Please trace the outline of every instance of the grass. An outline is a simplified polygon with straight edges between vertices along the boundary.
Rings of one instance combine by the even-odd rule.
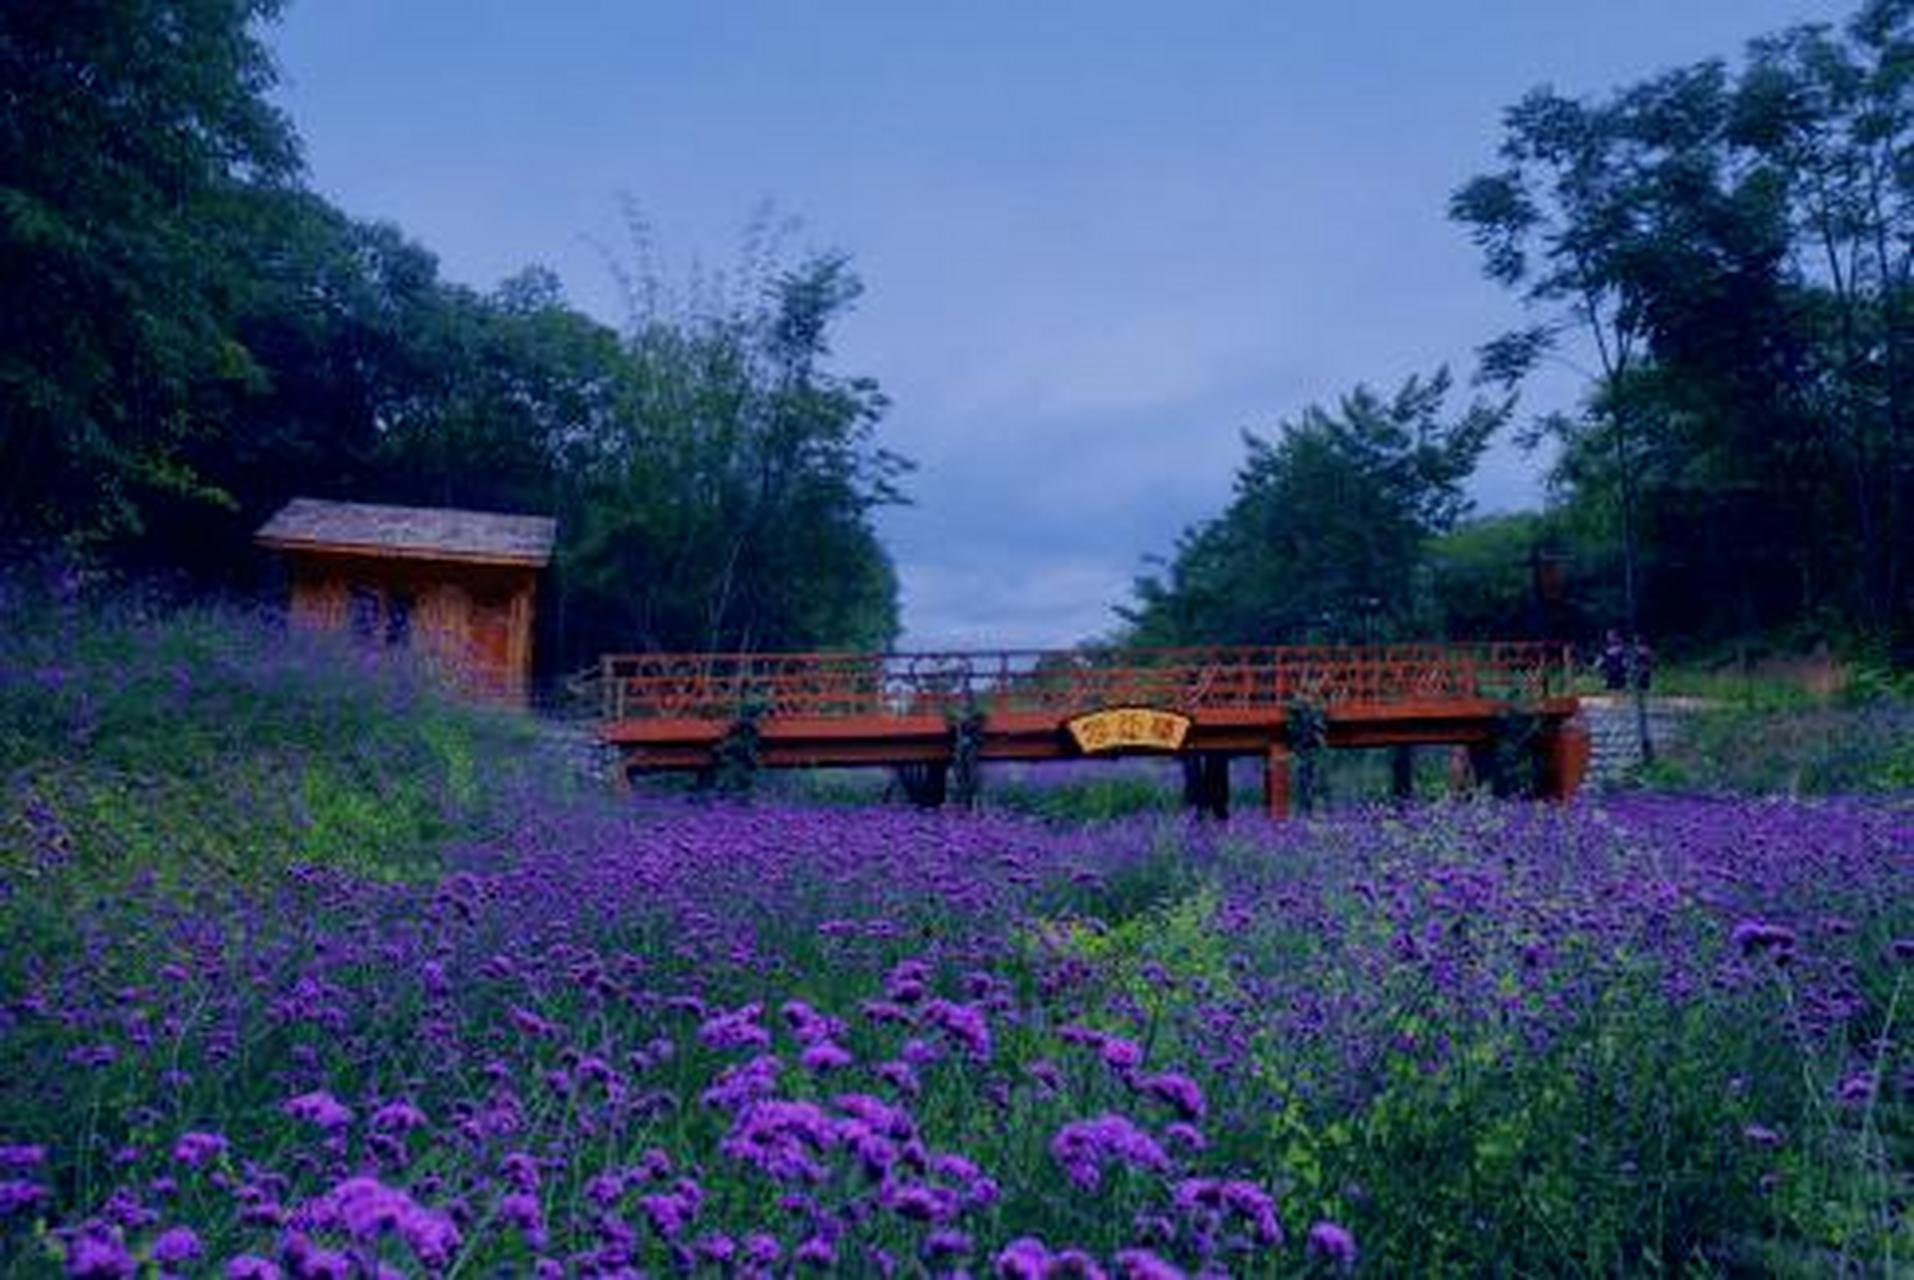
[[[1839,692],[1817,693],[1792,680],[1705,676],[1675,686],[1704,699],[1705,705],[1688,715],[1682,729],[1641,781],[1650,787],[1786,795],[1894,794],[1914,790],[1914,683],[1883,669],[1863,666],[1849,669]]]
[[[380,879],[433,874],[446,841],[485,829],[489,798],[525,776],[534,741],[529,723],[449,701],[438,694],[426,673],[399,660],[286,629],[279,619],[224,607],[168,608],[132,597],[84,604],[14,585],[4,589],[7,623],[0,640],[0,770],[8,794],[0,834],[0,871],[32,876],[59,862],[71,872],[62,882],[102,888],[130,876],[212,871],[240,883],[255,883],[292,865],[316,862]]]

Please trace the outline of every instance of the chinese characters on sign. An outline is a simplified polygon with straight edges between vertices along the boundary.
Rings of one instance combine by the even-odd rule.
[[[1130,748],[1143,748],[1170,751],[1180,750],[1191,723],[1190,718],[1176,713],[1145,708],[1119,707],[1082,715],[1068,721],[1066,727],[1079,750],[1086,754]]]

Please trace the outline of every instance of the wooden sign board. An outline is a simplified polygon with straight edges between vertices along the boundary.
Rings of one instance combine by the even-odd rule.
[[[1134,748],[1175,751],[1181,748],[1191,724],[1189,717],[1177,713],[1141,707],[1116,707],[1071,718],[1065,726],[1079,750],[1086,754]]]

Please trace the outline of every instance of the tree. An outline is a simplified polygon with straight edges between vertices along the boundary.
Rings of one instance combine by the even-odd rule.
[[[26,0],[0,8],[0,543],[52,542],[116,564],[182,570],[199,585],[250,586],[250,532],[291,495],[557,513],[556,606],[542,652],[575,662],[608,647],[883,646],[896,632],[896,578],[869,521],[873,508],[895,500],[905,464],[874,441],[887,402],[873,382],[830,372],[828,331],[861,289],[844,255],[821,255],[784,270],[762,237],[742,296],[675,315],[651,306],[625,335],[568,307],[551,273],[529,269],[487,294],[441,280],[434,256],[393,226],[356,222],[300,186],[294,134],[265,98],[275,73],[255,30],[278,13],[278,0]]]
[[[1840,34],[1817,24],[1755,42],[1737,92],[1736,140],[1773,179],[1789,219],[1791,270],[1806,303],[1801,312],[1817,358],[1800,387],[1814,409],[1818,459],[1839,487],[1817,514],[1852,528],[1849,556],[1855,567],[1850,605],[1873,630],[1914,626],[1906,572],[1907,511],[1914,500],[1914,313],[1914,177],[1905,160],[1914,142],[1914,5],[1905,0],[1871,0]]]
[[[276,14],[279,0],[20,0],[0,8],[0,402],[0,535],[60,537],[94,544],[140,529],[149,500],[161,493],[212,503],[231,499],[184,461],[183,450],[210,426],[202,403],[208,392],[248,384],[259,370],[230,329],[233,280],[216,230],[250,188],[285,183],[299,170],[296,142],[287,121],[264,99],[275,73],[255,27]]]
[[[1902,160],[1914,144],[1914,7],[1905,0],[1872,0],[1842,32],[1814,25],[1755,42],[1738,73],[1715,61],[1668,73],[1598,100],[1576,101],[1539,89],[1508,113],[1502,168],[1462,187],[1450,208],[1482,247],[1487,272],[1534,306],[1541,322],[1485,348],[1484,373],[1514,386],[1540,358],[1592,351],[1589,393],[1581,409],[1544,424],[1564,445],[1553,479],[1570,502],[1613,507],[1628,624],[1644,618],[1694,644],[1755,636],[1773,629],[1837,627],[1876,641],[1914,629],[1904,549],[1914,485],[1913,395],[1914,175]]]
[[[1245,433],[1248,457],[1236,477],[1234,498],[1222,514],[1185,532],[1164,575],[1147,575],[1136,581],[1137,606],[1123,611],[1138,643],[1161,644],[1371,641],[1424,630],[1429,602],[1423,590],[1423,545],[1467,512],[1463,486],[1492,435],[1506,421],[1508,406],[1476,403],[1451,422],[1441,417],[1451,383],[1446,369],[1429,378],[1412,377],[1389,399],[1359,385],[1333,412],[1313,405],[1270,440]]]
[[[887,646],[897,630],[895,574],[869,520],[876,507],[903,500],[897,484],[909,465],[874,440],[887,401],[873,381],[828,372],[830,325],[854,303],[862,288],[843,254],[826,254],[767,272],[739,299],[680,317],[642,311],[625,343],[626,367],[606,420],[576,442],[561,519],[577,531],[559,553],[568,614],[587,633],[643,649],[755,650]]]
[[[1507,114],[1503,171],[1471,180],[1452,200],[1451,215],[1469,227],[1484,253],[1487,272],[1544,314],[1542,324],[1492,342],[1485,352],[1485,374],[1512,387],[1568,333],[1579,333],[1596,358],[1584,415],[1555,415],[1544,424],[1565,444],[1570,475],[1612,497],[1620,531],[1623,622],[1631,634],[1642,630],[1641,505],[1645,476],[1658,446],[1679,465],[1679,451],[1667,449],[1675,420],[1655,394],[1666,386],[1655,356],[1682,335],[1703,332],[1689,321],[1699,312],[1733,311],[1725,300],[1770,296],[1780,241],[1770,233],[1774,205],[1759,178],[1730,174],[1722,144],[1730,111],[1724,70],[1714,62],[1662,75],[1593,106],[1538,89]],[[1645,702],[1636,686],[1637,730],[1645,760],[1653,755]]]

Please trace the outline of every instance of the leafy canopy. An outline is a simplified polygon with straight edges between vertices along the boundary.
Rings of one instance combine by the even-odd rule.
[[[1642,620],[1653,629],[1706,640],[1781,628],[1838,629],[1877,639],[1914,636],[1914,528],[1914,167],[1914,3],[1870,0],[1844,28],[1809,24],[1753,42],[1739,66],[1709,60],[1586,100],[1538,88],[1507,112],[1499,166],[1461,187],[1450,208],[1481,249],[1485,272],[1530,305],[1535,322],[1485,346],[1482,374],[1512,388],[1549,355],[1587,366],[1587,394],[1579,411],[1547,417],[1528,432],[1563,443],[1553,481],[1569,503],[1614,510],[1631,594],[1639,578]]]
[[[1451,526],[1469,507],[1462,488],[1491,437],[1507,418],[1509,406],[1474,403],[1457,417],[1445,420],[1442,409],[1452,381],[1444,369],[1427,378],[1413,376],[1388,398],[1360,385],[1331,410],[1312,405],[1270,439],[1245,433],[1247,457],[1236,478],[1234,498],[1222,514],[1185,532],[1164,575],[1139,578],[1136,605],[1125,612],[1138,642],[1149,644],[1254,643],[1373,640],[1413,632],[1427,616],[1421,564],[1425,541]]]
[[[225,230],[246,190],[283,184],[298,173],[298,152],[290,125],[263,96],[274,80],[273,64],[255,31],[280,8],[276,0],[19,0],[0,9],[0,337],[0,536],[54,532],[84,543],[139,529],[146,494],[169,493],[228,500],[183,460],[183,448],[207,430],[204,389],[247,384],[259,370],[229,328],[234,294],[242,286],[225,255]]]

